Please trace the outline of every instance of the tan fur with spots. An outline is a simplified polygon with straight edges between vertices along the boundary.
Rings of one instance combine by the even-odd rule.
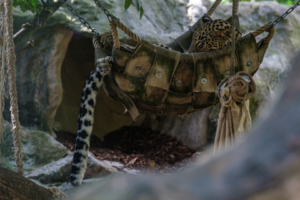
[[[197,29],[193,35],[193,40],[190,48],[188,52],[190,53],[195,52],[201,52],[220,49],[226,46],[231,43],[231,32],[232,32],[230,23],[224,20],[218,19],[219,20],[214,20],[204,23],[201,27]],[[236,29],[235,30],[235,36],[236,40],[240,38],[242,34]]]

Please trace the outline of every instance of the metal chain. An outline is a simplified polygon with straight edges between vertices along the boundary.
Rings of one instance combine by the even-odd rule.
[[[99,33],[97,29],[91,27],[89,23],[81,17],[78,14],[74,8],[65,2],[68,0],[59,0],[66,5],[66,6],[72,13],[74,15],[78,18],[81,23],[89,29],[90,29],[93,34],[97,36]],[[273,22],[270,22],[270,27],[269,29],[273,27],[282,20],[299,6],[300,6],[300,0],[298,0],[298,2],[293,6],[286,11],[283,15],[278,18]],[[109,21],[109,22],[114,24],[113,19],[119,20],[118,18],[111,14],[109,12],[106,8],[103,7],[99,0],[94,0],[95,4],[104,12],[107,17]]]
[[[300,0],[297,1],[299,2],[295,3],[295,5],[288,9],[283,15],[278,18],[273,22],[270,22],[270,27],[269,29],[273,27],[282,20],[294,10],[299,6],[300,6]]]
[[[65,0],[60,0],[61,2],[65,4],[67,8],[71,11],[74,16],[78,17],[79,21],[86,27],[91,30],[92,34],[96,35],[97,37],[99,34],[99,33],[97,29],[91,27],[91,26],[86,20],[79,16],[76,10],[72,8],[72,6],[68,4],[67,4]]]
[[[109,12],[106,8],[103,7],[99,0],[94,0],[95,4],[104,12],[108,19],[110,23],[114,24],[113,19],[119,20],[118,18],[111,14]]]

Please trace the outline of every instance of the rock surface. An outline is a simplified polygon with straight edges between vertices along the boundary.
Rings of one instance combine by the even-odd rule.
[[[69,178],[71,166],[71,162],[74,154],[70,153],[65,157],[36,169],[25,176],[30,179],[36,183],[44,187],[55,186],[64,192],[70,193],[74,188],[69,182]],[[118,173],[121,174],[125,173],[130,174],[139,174],[138,170],[124,168],[123,164],[117,162],[107,161],[106,160],[100,161],[94,157],[94,156],[90,151],[87,163],[87,170],[83,181],[83,185],[89,184],[89,183],[97,181],[102,180],[104,176]],[[117,170],[122,168],[122,171]]]
[[[66,157],[43,166],[33,171],[26,175],[27,178],[33,179],[38,181],[43,184],[51,184],[58,183],[69,182],[69,178],[70,172],[73,156],[73,154],[69,153]],[[91,174],[93,177],[98,176],[103,176],[115,172],[119,171],[109,163],[105,161],[100,161],[95,158],[90,152],[87,164],[87,170],[85,178],[91,178]]]
[[[209,118],[212,108],[212,107],[184,116],[161,116],[154,119],[151,124],[151,130],[157,130],[161,132],[175,137],[180,140],[191,149],[200,149],[206,146],[207,142],[208,124]]]
[[[21,126],[20,130],[22,153],[24,165],[24,170],[25,174],[32,170],[36,168],[57,160],[61,158],[66,155],[68,151],[67,148],[58,142],[51,136],[45,132],[40,131],[36,130],[29,130],[22,127]],[[14,155],[13,139],[11,129],[12,129],[11,124],[5,121],[4,125],[5,129],[3,136],[3,140],[1,143],[1,157],[0,166],[16,171],[16,165]]]

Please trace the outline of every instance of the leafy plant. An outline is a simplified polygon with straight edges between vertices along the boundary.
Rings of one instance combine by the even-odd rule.
[[[140,19],[141,19],[144,13],[144,9],[143,8],[140,0],[135,0],[135,5],[137,12],[140,12]],[[125,0],[125,2],[124,7],[126,11],[130,6],[131,5],[133,0]]]
[[[13,8],[20,6],[20,8],[22,12],[31,11],[32,13],[36,13],[38,8],[42,5],[39,2],[39,0],[13,0]]]

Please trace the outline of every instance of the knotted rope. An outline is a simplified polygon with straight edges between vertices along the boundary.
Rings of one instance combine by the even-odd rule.
[[[103,48],[104,49],[108,48],[113,44],[113,40],[112,33],[110,32],[106,32],[104,33],[93,37],[93,45],[95,49],[99,48]]]
[[[17,166],[17,172],[22,175],[23,175],[23,164],[21,152],[21,142],[19,133],[19,129],[20,123],[19,125],[18,107],[17,98],[15,70],[15,63],[16,59],[14,50],[15,48],[13,40],[13,25],[12,4],[12,0],[4,0],[5,14],[5,20],[7,45],[6,50],[7,48],[7,60],[8,68],[7,73],[8,71],[9,89],[11,109],[11,119],[13,127],[12,130],[13,135],[14,139],[14,144],[15,152],[14,154]]]
[[[234,142],[236,138],[243,134],[244,130],[251,126],[251,118],[249,110],[249,99],[255,95],[256,91],[256,86],[254,80],[250,75],[245,72],[238,72],[235,76],[229,77],[221,82],[218,88],[218,93],[221,103],[221,108],[215,140],[214,147],[215,152],[219,150],[227,147]]]

